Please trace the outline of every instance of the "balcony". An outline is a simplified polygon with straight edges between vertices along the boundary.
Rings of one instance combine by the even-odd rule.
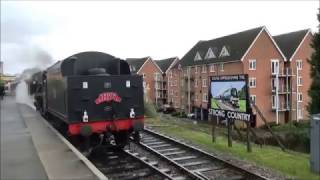
[[[285,85],[283,85],[279,87],[278,92],[279,95],[284,95],[288,94],[295,93],[295,89],[294,88],[290,88],[289,86],[288,90]],[[276,89],[274,86],[272,89],[272,94],[276,94]]]
[[[279,70],[278,74],[277,72],[271,74],[273,75],[270,76],[275,77],[276,77],[277,73],[278,75],[278,77],[290,77],[295,76],[294,72],[296,72],[292,69],[291,68],[287,68]]]
[[[283,102],[280,102],[279,104],[278,111],[281,112],[290,111],[290,106],[290,104],[287,104]],[[274,106],[272,106],[272,111],[276,111],[276,107]],[[295,110],[293,109],[291,109],[291,110]]]

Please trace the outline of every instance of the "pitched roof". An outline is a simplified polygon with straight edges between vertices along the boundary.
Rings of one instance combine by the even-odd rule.
[[[154,60],[154,61],[159,67],[162,71],[164,73],[166,72],[171,65],[177,58],[178,57],[174,57],[170,58],[161,60]]]
[[[273,36],[274,39],[281,50],[287,59],[290,60],[304,38],[309,31],[309,29],[304,29],[306,30],[302,30],[288,33],[275,36]]]
[[[126,60],[130,66],[131,73],[137,73],[142,66],[150,57],[145,57],[141,58],[127,58]]]
[[[244,31],[229,35],[214,39],[206,41],[200,41],[188,52],[185,55],[180,61],[182,66],[190,66],[200,64],[204,64],[235,61],[240,61],[243,56],[252,43],[258,35],[264,28],[264,26],[260,27]],[[204,58],[210,47],[213,52],[215,57],[207,59]],[[197,53],[199,53],[202,59],[203,60],[193,61]],[[226,48],[227,52],[223,51],[226,56],[220,56],[221,50]]]

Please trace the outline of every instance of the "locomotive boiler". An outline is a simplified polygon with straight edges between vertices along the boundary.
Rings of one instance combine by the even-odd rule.
[[[95,144],[111,144],[121,148],[126,145],[130,136],[132,136],[139,141],[139,132],[144,128],[144,113],[142,77],[138,75],[132,75],[127,62],[123,60],[101,52],[83,52],[71,56],[63,60],[58,62],[39,74],[34,75],[38,80],[34,80],[35,100],[35,105],[40,112],[46,116],[52,116],[57,121],[63,124],[69,136],[83,139],[92,146]]]

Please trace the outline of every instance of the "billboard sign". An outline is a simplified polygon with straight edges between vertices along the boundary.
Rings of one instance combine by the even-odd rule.
[[[251,111],[249,101],[248,86],[247,88],[248,77],[245,73],[240,75],[213,76],[210,77],[209,100],[209,115],[211,115],[235,120],[250,121],[251,115]]]

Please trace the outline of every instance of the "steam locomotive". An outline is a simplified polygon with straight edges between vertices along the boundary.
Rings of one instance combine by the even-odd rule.
[[[138,75],[131,75],[128,63],[125,61],[107,54],[99,52],[83,52],[71,56],[51,66],[44,71],[36,73],[32,76],[32,80],[30,90],[34,97],[34,103],[37,110],[43,115],[53,117],[55,123],[63,125],[68,136],[82,141],[90,147],[99,144],[106,144],[122,148],[128,143],[128,139],[131,135],[135,140],[139,141],[139,131],[143,130],[144,124],[143,83],[142,77]]]

